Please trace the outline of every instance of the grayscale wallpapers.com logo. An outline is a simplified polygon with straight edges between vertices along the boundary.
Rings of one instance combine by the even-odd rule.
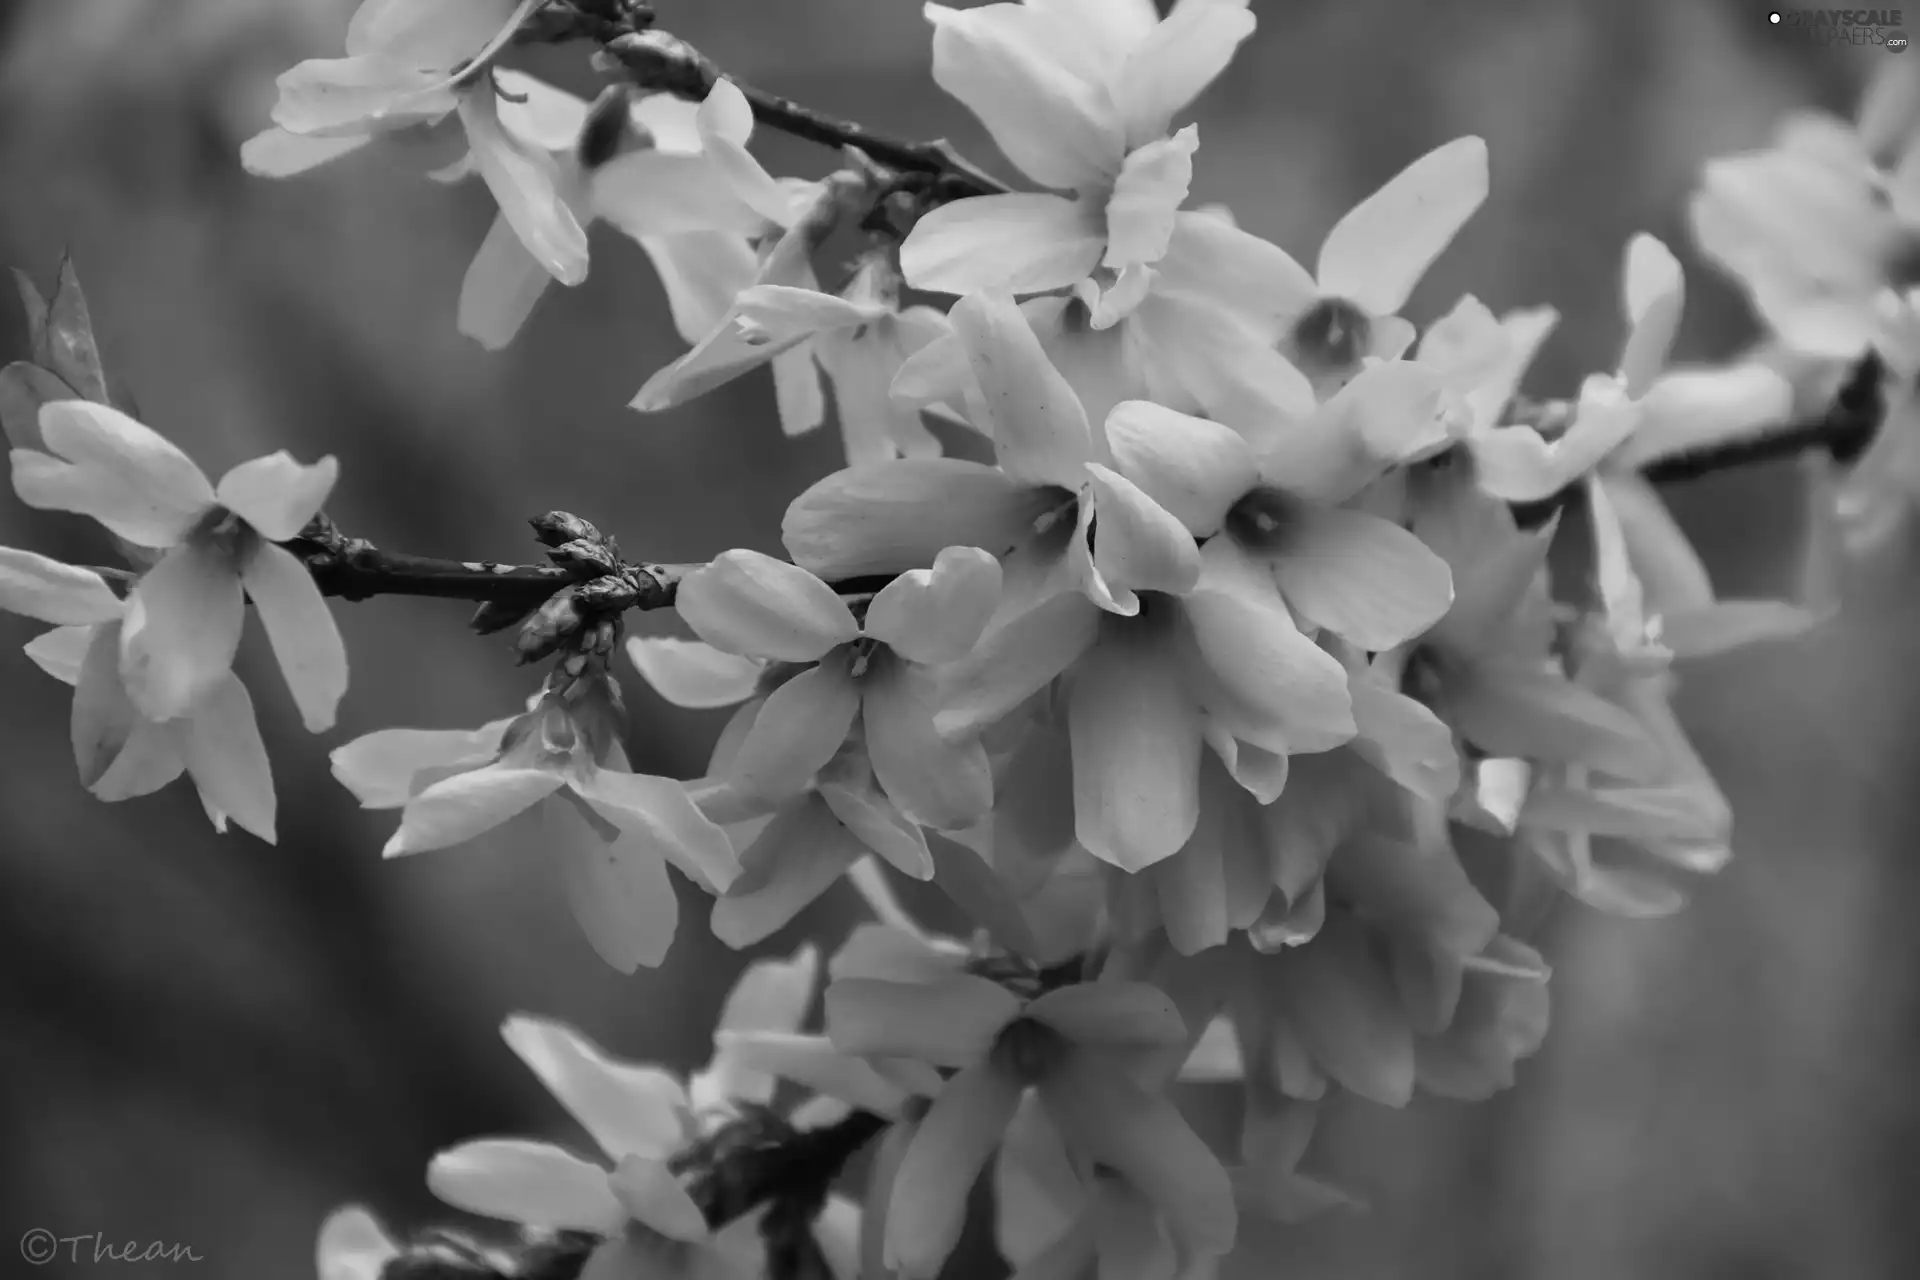
[[[1904,51],[1908,44],[1902,9],[1782,9],[1769,12],[1767,20],[1780,37],[1794,42],[1824,47],[1837,44],[1883,47],[1892,52]]]

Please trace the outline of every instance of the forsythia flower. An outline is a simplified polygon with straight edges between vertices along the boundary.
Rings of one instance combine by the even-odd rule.
[[[246,142],[241,159],[251,173],[275,177],[291,176],[350,152],[386,131],[436,122],[457,111],[467,138],[471,160],[497,201],[502,215],[535,260],[554,278],[573,286],[585,278],[589,261],[586,234],[561,192],[561,174],[550,152],[521,138],[502,123],[498,88],[490,64],[541,0],[365,0],[348,27],[345,58],[306,60],[280,76],[272,127]]]
[[[73,750],[82,781],[97,798],[111,802],[153,793],[185,772],[191,777],[215,826],[223,832],[228,818],[269,843],[275,840],[275,798],[269,765],[249,694],[230,671],[183,716],[163,721],[148,719],[131,701],[121,674],[122,636],[127,607],[97,573],[18,550],[0,547],[0,609],[57,625],[24,647],[28,656],[51,675],[76,688],[71,717]]]
[[[164,552],[131,591],[119,632],[119,673],[132,704],[150,721],[167,721],[187,715],[226,682],[241,636],[247,599],[252,599],[309,732],[330,729],[348,678],[345,651],[330,612],[305,565],[276,543],[294,538],[319,510],[338,475],[334,458],[304,467],[284,451],[236,466],[215,486],[183,452],[150,429],[110,407],[86,401],[60,401],[41,408],[40,423],[45,450],[21,448],[12,451],[14,487],[28,506],[87,515],[130,543]]]
[[[590,942],[608,963],[625,972],[661,963],[674,935],[678,915],[675,891],[665,869],[669,860],[708,892],[719,893],[739,872],[727,834],[698,812],[682,782],[629,772],[617,734],[620,713],[612,685],[603,673],[539,695],[525,714],[472,731],[384,730],[364,736],[332,752],[333,772],[369,809],[402,809],[401,825],[383,851],[389,857],[458,845],[549,799],[562,799],[591,828],[592,840],[569,830],[553,839],[574,913]]]
[[[987,289],[1030,294],[1076,285],[1100,269],[1121,279],[1116,287],[1137,299],[1155,263],[1167,253],[1178,209],[1187,194],[1198,137],[1193,125],[1168,138],[1171,120],[1219,74],[1256,23],[1244,0],[1183,0],[1162,20],[1146,0],[1124,0],[1097,8],[1039,0],[958,10],[931,3],[925,13],[934,27],[934,79],[979,116],[1005,154],[1040,185],[1074,191],[1074,198],[1043,194],[994,195],[954,201],[922,217],[902,247],[902,266],[910,285],[955,294]]]
[[[900,1269],[913,1278],[934,1275],[958,1240],[967,1192],[1013,1118],[1025,1090],[1031,1087],[1073,1151],[1110,1169],[1166,1217],[1168,1228],[1188,1259],[1219,1256],[1231,1248],[1235,1226],[1231,1191],[1222,1168],[1169,1101],[1140,1087],[1126,1072],[1127,1054],[1185,1042],[1186,1029],[1167,995],[1147,984],[1103,982],[1062,987],[1026,1001],[988,979],[959,975],[927,983],[849,977],[836,979],[827,989],[827,1034],[838,1051],[871,1059],[911,1059],[958,1070],[943,1085],[906,1149],[887,1198],[887,1251]]]

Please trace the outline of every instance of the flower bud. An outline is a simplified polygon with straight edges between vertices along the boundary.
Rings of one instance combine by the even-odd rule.
[[[619,566],[618,558],[604,542],[583,538],[575,538],[548,552],[548,557],[553,563],[569,570],[582,579],[590,579],[618,572]]]
[[[558,548],[569,542],[580,540],[600,542],[603,536],[590,522],[569,513],[553,511],[529,520],[537,539],[544,545]]]

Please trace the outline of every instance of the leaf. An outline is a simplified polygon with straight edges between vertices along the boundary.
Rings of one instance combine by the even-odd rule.
[[[87,399],[104,404],[109,403],[106,384],[86,300],[70,257],[63,257],[57,287],[46,317],[44,338],[46,349],[45,365]]]
[[[26,316],[29,334],[29,349],[34,361],[43,361],[47,358],[46,335],[49,305],[31,278],[23,271],[14,267],[13,274]]]

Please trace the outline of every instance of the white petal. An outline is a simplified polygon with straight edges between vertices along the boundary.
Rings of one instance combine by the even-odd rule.
[[[1353,744],[1355,750],[1390,778],[1417,795],[1437,801],[1445,801],[1459,788],[1460,762],[1453,743],[1453,731],[1423,704],[1363,677],[1349,682],[1358,734]]]
[[[1484,201],[1488,190],[1487,144],[1475,136],[1449,142],[1421,157],[1343,217],[1324,241],[1315,274],[1324,293],[1352,301],[1373,314],[1385,316],[1397,313],[1427,269]]]
[[[1469,442],[1480,483],[1489,494],[1510,502],[1539,502],[1579,479],[1628,439],[1642,419],[1642,407],[1627,398],[1622,387],[1614,380],[1597,376],[1586,380],[1573,423],[1557,438],[1547,443],[1530,426],[1502,427],[1472,436]]]
[[[372,133],[326,137],[301,136],[278,127],[270,127],[242,142],[240,157],[243,168],[252,175],[273,178],[295,176],[358,149],[372,140]]]
[[[575,789],[601,816],[614,823],[624,833],[622,844],[632,844],[647,851],[649,856],[668,860],[711,893],[723,892],[740,872],[731,841],[720,827],[708,819],[692,801],[686,785],[673,779],[603,768],[593,770],[584,780],[574,782]]]
[[[1230,506],[1257,483],[1259,475],[1252,449],[1239,433],[1219,423],[1182,414],[1147,401],[1128,401],[1116,406],[1104,424],[1117,471],[1175,517],[1198,539],[1217,533]]]
[[[1024,1015],[1048,1025],[1075,1043],[1092,1046],[1161,1046],[1184,1045],[1188,1031],[1172,998],[1151,983],[1107,980],[1069,984],[1046,992],[1028,1004]]]
[[[1285,955],[1288,1007],[1316,1062],[1337,1082],[1361,1096],[1387,1106],[1406,1106],[1413,1091],[1415,1069],[1413,1035],[1387,970],[1373,952],[1362,926],[1345,914],[1332,914],[1313,941]]]
[[[1181,3],[1128,53],[1124,67],[1113,83],[1129,146],[1138,147],[1164,134],[1172,120],[1225,69],[1238,45],[1255,30],[1255,18],[1244,0],[1225,3]]]
[[[505,718],[473,730],[436,730],[388,729],[364,735],[335,749],[330,756],[333,775],[368,809],[401,808],[416,791],[423,788],[422,775],[429,775],[429,781],[490,762],[498,756],[502,739],[513,718]]]
[[[1105,251],[1107,230],[1100,206],[1044,194],[1011,194],[967,198],[948,203],[921,217],[900,249],[901,273],[912,287],[940,293],[965,294],[986,289],[1022,295],[1067,287],[1091,274]]]
[[[676,599],[676,610],[702,639],[725,651],[749,657],[795,662],[815,661],[832,648],[859,635],[858,623],[832,588],[805,569],[748,549],[728,551],[682,579]]]
[[[628,1216],[609,1185],[608,1172],[549,1144],[521,1140],[495,1139],[467,1143],[436,1155],[427,1170],[427,1187],[444,1202],[468,1212],[531,1226],[611,1234],[618,1231]]]
[[[390,857],[458,845],[510,819],[559,789],[564,784],[561,775],[546,771],[491,765],[442,779],[407,800],[400,827],[382,851]]]
[[[27,551],[0,547],[0,609],[27,617],[59,625],[76,625],[109,621],[120,618],[125,606],[99,574],[84,568],[70,566]]]
[[[12,455],[15,487],[22,501],[35,508],[70,511],[95,518],[116,534],[142,546],[167,547],[180,539],[213,501],[213,488],[193,461],[159,434],[114,409],[85,401],[71,400],[48,403],[40,408],[39,425],[49,455],[17,448]]]
[[[1221,219],[1195,210],[1179,213],[1165,254],[1157,264],[1157,290],[1197,295],[1217,307],[1226,307],[1243,316],[1267,322],[1273,328],[1269,341],[1278,337],[1318,298],[1318,288],[1312,276],[1284,250]]]
[[[697,344],[720,325],[738,292],[752,284],[759,266],[746,236],[722,231],[696,230],[672,234],[648,235],[638,238],[659,276],[677,332],[688,344]]]
[[[387,1263],[399,1254],[398,1247],[369,1212],[360,1206],[350,1206],[334,1211],[323,1223],[316,1242],[316,1269],[320,1280],[379,1280]]]
[[[934,729],[935,701],[931,679],[923,672],[892,660],[867,673],[862,696],[862,717],[875,776],[895,806],[910,821],[945,830],[960,829],[981,817],[992,806],[992,774],[985,749],[976,741],[953,742],[942,738]]]
[[[1744,440],[1785,424],[1793,409],[1793,387],[1778,371],[1758,363],[1743,363],[1723,369],[1683,370],[1668,373],[1654,381],[1641,400],[1642,421],[1634,432],[1612,455],[1609,463],[1623,467],[1642,467],[1661,459]]]
[[[364,136],[371,132],[438,118],[457,105],[442,68],[405,66],[382,58],[349,57],[333,59],[308,59],[279,74],[275,82],[279,95],[269,115],[274,124],[294,134]]]
[[[737,948],[753,945],[784,926],[832,885],[865,851],[817,795],[808,795],[784,806],[742,855],[743,872],[714,906],[710,929],[722,943]]]
[[[1691,610],[1665,614],[1661,621],[1660,643],[1681,658],[1710,656],[1760,642],[1799,637],[1823,620],[1821,614],[1784,601],[1770,600],[1722,600]]]
[[[873,597],[864,620],[865,635],[883,642],[908,661],[920,663],[951,662],[965,655],[976,643],[998,603],[1001,579],[1000,565],[990,554],[976,547],[950,547],[942,550],[931,568],[911,570],[898,576]]]
[[[641,967],[655,968],[665,960],[677,928],[678,899],[658,846],[623,829],[615,839],[569,814],[572,804],[547,806],[547,844],[559,857],[569,903],[578,924],[596,953],[618,972],[631,974]]]
[[[775,386],[777,416],[784,434],[795,437],[814,430],[825,421],[826,406],[820,370],[810,341],[778,351],[771,359],[771,370]]]
[[[308,732],[321,733],[333,727],[339,702],[348,687],[348,664],[344,645],[332,615],[305,565],[286,550],[269,542],[255,546],[240,580],[254,603]]]
[[[687,708],[708,709],[735,705],[754,695],[764,665],[761,661],[728,653],[703,642],[666,637],[636,636],[627,641],[627,655],[651,688],[674,705]]]
[[[1180,595],[1190,591],[1200,576],[1200,551],[1185,525],[1130,481],[1105,466],[1087,465],[1089,498],[1082,503],[1098,521],[1097,532],[1093,532],[1093,564],[1106,586],[1123,604],[1136,589]]]
[[[1198,713],[1165,644],[1130,639],[1118,630],[1105,634],[1080,663],[1068,693],[1068,720],[1072,746],[1077,839],[1096,857],[1133,872],[1175,853],[1190,839],[1198,820],[1201,737]]]
[[[1177,211],[1187,196],[1192,177],[1192,156],[1198,145],[1197,126],[1189,125],[1172,137],[1150,142],[1129,154],[1109,196],[1106,208],[1107,244],[1101,264],[1113,270],[1158,262],[1167,250],[1174,228]]]
[[[1279,424],[1291,425],[1314,411],[1315,399],[1312,383],[1275,346],[1268,326],[1199,296],[1155,291],[1142,302],[1132,321],[1143,332],[1151,370],[1191,398],[1203,413],[1255,440],[1261,440]]]
[[[536,261],[564,286],[581,284],[589,270],[586,234],[558,190],[559,172],[550,154],[537,151],[505,132],[499,120],[495,95],[489,91],[463,93],[458,107],[475,163],[508,222]]]
[[[840,749],[852,727],[861,699],[842,653],[795,676],[770,694],[727,772],[727,779],[747,794],[773,801],[799,794]]]
[[[1446,613],[1454,598],[1449,566],[1410,532],[1376,516],[1349,509],[1303,507],[1276,535],[1277,548],[1269,563],[1287,603],[1314,625],[1324,627],[1369,651],[1383,651],[1420,635]]]
[[[44,671],[66,684],[78,685],[85,657],[96,635],[95,626],[67,626],[55,628],[42,634],[23,646],[23,652]]]
[[[1098,185],[1116,172],[1125,150],[1124,132],[1104,88],[1087,82],[1053,60],[1036,30],[1037,17],[1012,4],[959,11],[930,3],[924,11],[934,26],[933,77],[938,85],[973,111],[1008,158],[1035,182],[1051,188],[1076,189]]]
[[[944,697],[946,708],[935,717],[937,731],[953,737],[976,733],[1001,718],[1070,667],[1095,642],[1100,612],[1078,593],[1062,593],[989,633],[969,657],[950,673]]]
[[[571,1027],[549,1020],[520,1015],[507,1019],[501,1033],[508,1046],[612,1159],[632,1154],[665,1155],[674,1151],[684,1139],[686,1096],[676,1077],[662,1068],[617,1061]]]
[[[958,1243],[965,1221],[969,1194],[1020,1103],[1021,1087],[1010,1077],[985,1064],[963,1070],[948,1080],[908,1144],[887,1200],[887,1252],[905,1276],[928,1280],[936,1274]]]
[[[1097,456],[1084,409],[1069,383],[1048,360],[1025,315],[1006,294],[973,293],[958,301],[949,313],[955,331],[968,353],[978,394],[979,424],[993,438],[999,467],[1018,481],[1077,491],[1083,479],[1082,464]]]
[[[703,143],[703,151],[727,179],[740,200],[774,225],[785,226],[792,220],[791,203],[782,187],[744,148],[753,124],[750,104],[738,87],[724,77],[717,79],[696,114],[694,123]]]
[[[898,1116],[907,1099],[907,1092],[863,1060],[839,1052],[825,1035],[806,1035],[784,1032],[722,1030],[716,1034],[716,1044],[739,1063],[884,1116]]]
[[[865,724],[860,740],[851,740],[820,775],[815,788],[834,816],[859,842],[902,874],[922,881],[934,875],[934,864],[923,828],[901,810],[905,800],[897,801],[882,788],[869,757],[883,753],[874,745],[875,729]],[[862,702],[873,702],[875,688],[891,684],[901,673],[897,664],[866,676]],[[984,776],[986,764],[972,765],[956,750],[937,743],[934,748],[938,760],[961,759],[963,773],[975,768]],[[874,886],[872,877],[853,876],[857,889],[865,878],[864,897]],[[976,812],[989,804],[991,799],[976,801],[977,809],[962,805],[963,811]],[[915,706],[923,721],[930,715],[924,707]],[[971,784],[975,788],[990,785],[990,778]],[[909,787],[901,788],[902,797],[917,794]],[[920,735],[930,739],[931,730],[923,728]],[[870,707],[863,719],[884,717],[871,715]]]
[[[1450,442],[1443,383],[1438,373],[1409,360],[1371,364],[1326,401],[1308,420],[1256,436],[1264,479],[1280,489],[1331,504],[1346,501],[1379,478],[1390,467],[1424,455]]]
[[[215,491],[217,503],[236,513],[270,542],[293,539],[320,510],[338,478],[338,462],[330,455],[311,465],[298,464],[285,450],[237,465],[224,475]]]
[[[83,629],[88,645],[80,656],[70,717],[70,739],[78,774],[83,785],[105,800],[112,801],[150,793],[177,777],[183,766],[175,749],[173,727],[144,720],[129,699],[119,674],[120,623],[110,622]]]
[[[505,215],[497,216],[475,254],[464,277],[457,305],[457,325],[459,332],[493,351],[504,349],[518,335],[552,278],[543,265],[529,252]]]
[[[1620,361],[1619,374],[1630,396],[1642,396],[1664,364],[1678,328],[1684,300],[1684,277],[1677,260],[1661,241],[1642,232],[1628,244],[1624,277],[1624,304],[1630,330]]]
[[[492,40],[505,24],[513,20],[522,0],[440,0],[434,4],[416,0],[363,0],[351,18],[345,37],[345,50],[352,55],[383,54],[397,61],[409,61],[428,67],[449,67],[480,50]]]
[[[136,584],[129,597],[122,637],[121,671],[130,697],[148,719],[165,720],[185,715],[193,705],[218,685],[231,667],[244,623],[244,598],[238,573],[227,553],[195,541],[176,546]]]
[[[835,979],[826,990],[826,1032],[838,1050],[861,1057],[918,1059],[937,1067],[965,1067],[983,1060],[1001,1029],[1019,1014],[1023,1002],[1006,988],[985,978],[959,974],[926,983],[850,978]]]
[[[941,550],[951,546],[979,546],[997,557],[1033,535],[1033,521],[1057,504],[1059,499],[1019,482],[994,467],[957,458],[912,458],[851,468],[827,476],[796,498],[787,510],[782,528],[783,542],[797,564],[832,579],[872,573],[895,573],[932,563]]]
[[[238,678],[230,674],[193,709],[190,720],[179,738],[184,765],[207,804],[228,816],[238,825],[270,844],[275,842],[276,800],[268,757],[260,735],[251,699]]]

